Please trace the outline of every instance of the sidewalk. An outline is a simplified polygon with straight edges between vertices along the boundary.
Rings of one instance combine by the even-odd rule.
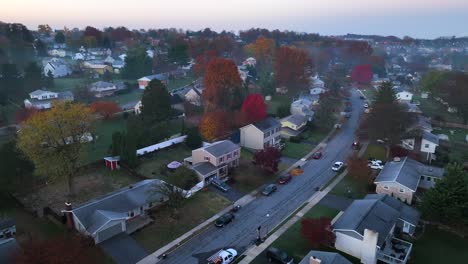
[[[270,235],[268,237],[263,243],[257,246],[253,246],[244,253],[245,257],[238,264],[247,264],[251,262],[277,239],[284,233],[293,225],[297,222],[309,211],[335,187],[347,174],[349,170],[344,170],[338,177],[334,179],[332,183],[327,186],[324,190],[317,192],[313,195],[306,201],[307,205],[298,212],[297,213],[293,212],[294,216],[285,223],[281,223],[277,226],[281,226],[279,229]],[[368,144],[367,142],[360,150],[358,155],[362,156],[367,148]],[[285,219],[287,219],[292,215],[290,215]],[[334,222],[337,218],[335,217]],[[273,231],[276,227],[272,229]]]

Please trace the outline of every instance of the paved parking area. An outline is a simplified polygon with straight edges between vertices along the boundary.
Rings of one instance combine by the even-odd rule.
[[[120,264],[133,264],[137,262],[147,256],[148,254],[137,242],[126,233],[122,233],[103,242],[98,245],[104,250],[104,252],[108,255],[113,259],[115,263]]]
[[[245,194],[242,193],[231,187],[227,192],[224,192],[220,190],[212,185],[209,185],[208,188],[211,191],[215,192],[220,195],[228,199],[229,201],[234,202],[238,200],[244,196]]]

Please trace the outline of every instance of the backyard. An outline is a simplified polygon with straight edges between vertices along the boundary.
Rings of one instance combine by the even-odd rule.
[[[168,91],[173,91],[171,90],[177,89],[190,84],[196,80],[191,76],[186,76],[186,77],[178,79],[174,79],[170,80],[167,87]]]
[[[419,101],[420,103],[419,107],[424,114],[424,115],[434,119],[437,120],[441,120],[449,122],[458,123],[463,123],[463,120],[457,114],[448,112],[447,107],[438,102],[432,98],[422,99],[421,100],[419,96],[415,96],[415,101]]]
[[[312,250],[335,251],[334,249],[327,247],[321,246],[318,248],[313,248],[303,236],[301,232],[301,221],[298,221],[293,225],[275,241],[273,242],[271,246],[284,250],[289,255],[294,258],[294,262],[297,263],[301,261],[308,253],[308,252]],[[319,205],[315,205],[310,211],[305,214],[303,218],[318,218],[325,217],[333,219],[340,211],[334,209]],[[253,264],[265,264],[269,263],[268,259],[265,256],[265,252],[262,252],[258,257],[254,259]],[[350,260],[359,262],[351,257],[350,256]]]
[[[165,176],[160,173],[162,166],[166,170],[169,163],[173,161],[177,161],[183,163],[184,158],[191,157],[191,150],[183,144],[178,145],[167,149],[162,149],[141,158],[140,159],[140,164],[136,169],[138,173],[149,178],[153,178],[157,175],[159,179],[166,181],[170,181],[167,175]]]
[[[466,138],[468,135],[468,129],[454,128],[446,128],[434,127],[434,129],[431,133],[438,134],[444,134],[448,136],[449,137],[449,141],[452,142],[467,143]]]
[[[177,219],[171,218],[171,208],[163,207],[154,211],[153,214],[154,218],[157,219],[154,223],[133,234],[132,237],[144,248],[149,252],[152,252],[160,248],[208,219],[229,205],[230,203],[227,199],[213,192],[201,190],[192,197],[186,200],[183,206],[178,211],[184,213],[179,213]]]
[[[267,106],[267,111],[269,114],[276,115],[277,113],[277,109],[281,106],[285,105],[289,107],[292,101],[292,97],[286,94],[286,95],[275,94],[274,96],[273,94],[271,101],[265,101],[265,102]]]

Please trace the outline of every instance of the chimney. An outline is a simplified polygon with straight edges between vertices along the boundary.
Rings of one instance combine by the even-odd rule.
[[[365,229],[362,243],[361,252],[361,263],[366,264],[376,264],[377,262],[377,257],[376,259],[377,251],[377,245],[379,233],[368,229]]]
[[[73,209],[72,206],[71,202],[67,202],[69,201],[65,202],[65,208],[67,212],[65,212],[66,220],[68,229],[74,229],[74,224],[73,213],[69,212]]]
[[[311,256],[309,260],[309,264],[321,264],[321,260],[315,257],[316,256]]]

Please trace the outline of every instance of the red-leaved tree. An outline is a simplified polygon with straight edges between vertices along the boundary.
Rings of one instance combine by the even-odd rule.
[[[241,110],[245,115],[246,116],[248,121],[250,122],[254,122],[262,120],[266,118],[267,116],[267,110],[266,105],[261,94],[249,94],[245,99],[241,108]]]
[[[273,147],[266,147],[262,150],[260,150],[255,153],[253,163],[257,166],[259,166],[264,170],[270,173],[276,173],[278,170],[278,165],[281,157],[281,153],[280,152],[277,148]]]
[[[112,117],[113,115],[121,110],[119,106],[114,102],[98,101],[91,103],[90,107],[94,113],[95,113],[106,119]]]
[[[16,114],[15,119],[17,124],[19,124],[25,121],[35,114],[39,112],[40,111],[35,108],[22,108],[16,112]]]
[[[230,111],[239,109],[242,103],[242,82],[236,65],[232,60],[221,58],[213,58],[208,64],[204,78],[204,85],[203,98],[206,112],[219,110]]]
[[[284,46],[276,50],[274,62],[274,67],[275,77],[276,81],[279,86],[284,86],[290,88],[294,88],[299,89],[308,87],[309,83],[309,79],[310,75],[309,70],[312,66],[312,61],[307,51],[302,49],[291,47]]]
[[[301,231],[303,236],[309,243],[313,247],[317,247],[321,245],[327,246],[331,246],[335,243],[336,237],[332,230],[331,222],[330,218],[306,218],[301,221]]]
[[[352,72],[351,77],[353,82],[356,82],[362,84],[369,84],[373,78],[373,74],[371,65],[367,64],[362,64],[355,66]]]

